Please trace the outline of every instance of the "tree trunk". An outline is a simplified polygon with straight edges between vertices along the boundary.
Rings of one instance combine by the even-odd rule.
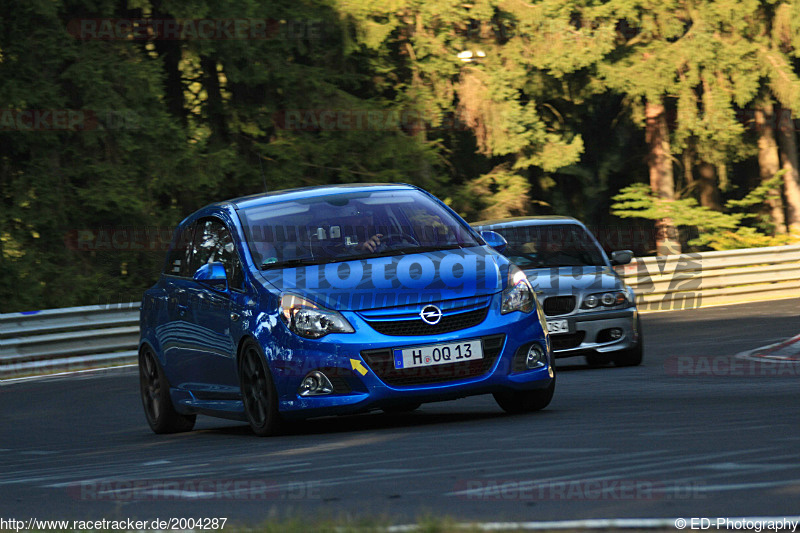
[[[722,206],[719,188],[717,184],[716,169],[712,164],[703,162],[699,166],[699,177],[697,181],[700,203],[703,206],[716,211],[722,211]]]
[[[773,178],[779,170],[780,164],[780,158],[774,130],[774,111],[772,101],[764,100],[759,108],[755,109],[755,120],[757,129],[759,133],[758,144],[758,158],[760,170],[760,178],[762,182]],[[782,201],[779,189],[774,189],[769,191],[769,197],[765,202],[765,206],[774,226],[774,234],[786,234],[786,227]]]
[[[181,125],[184,129],[188,126],[184,94],[183,74],[180,68],[180,63],[183,53],[182,42],[178,40],[162,39],[155,39],[153,42],[156,52],[162,61],[165,74],[164,83],[164,96],[167,108],[170,114],[179,119]],[[153,12],[152,16],[154,20],[174,21],[173,16],[167,12],[162,10],[162,2],[153,2]]]
[[[660,198],[667,200],[674,200],[674,180],[668,127],[663,102],[646,102],[646,140],[649,146],[648,164],[651,188]],[[672,219],[665,218],[656,221],[656,250],[658,255],[680,254],[680,245]]]
[[[783,177],[784,193],[786,201],[787,224],[790,232],[800,234],[800,175],[798,171],[798,156],[796,138],[791,110],[783,108],[780,113],[781,120],[778,125],[778,141],[780,149],[781,166],[786,171]]]
[[[200,55],[200,61],[203,72],[202,82],[207,94],[206,109],[209,124],[211,128],[211,134],[209,141],[209,146],[224,146],[228,141],[228,132],[225,109],[217,66],[217,61],[212,56]]]
[[[682,189],[691,190],[695,185],[695,181],[693,172],[694,162],[694,152],[691,147],[687,147],[682,154],[683,174],[685,184],[682,185],[676,184],[676,188],[679,190],[684,190]]]

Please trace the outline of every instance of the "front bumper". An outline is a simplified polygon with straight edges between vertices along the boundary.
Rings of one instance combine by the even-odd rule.
[[[331,334],[319,341],[301,340],[291,352],[278,353],[270,361],[279,397],[279,410],[282,416],[291,419],[357,413],[398,405],[449,400],[474,395],[511,390],[530,390],[548,387],[554,378],[548,337],[542,330],[536,311],[526,314],[518,312],[501,315],[499,311],[499,298],[494,298],[486,317],[480,324],[446,334],[425,336],[393,336],[381,334],[369,327],[357,314],[342,312],[356,329],[354,334]],[[503,337],[493,364],[477,375],[462,377],[457,375],[440,382],[391,384],[379,369],[371,367],[362,352],[462,341],[477,338],[485,339]],[[335,383],[334,394],[301,397],[298,393],[299,384],[306,373],[318,368],[333,376]],[[539,343],[547,354],[547,365],[533,370],[520,369],[517,358],[533,342]]]
[[[639,342],[640,333],[638,329],[638,310],[634,307],[621,310],[597,311],[581,313],[571,315],[547,317],[549,321],[565,319],[571,322],[569,334],[551,334],[554,358],[561,358],[598,354],[606,354],[632,348]],[[607,331],[618,327],[622,332],[622,336],[614,340],[609,340]]]

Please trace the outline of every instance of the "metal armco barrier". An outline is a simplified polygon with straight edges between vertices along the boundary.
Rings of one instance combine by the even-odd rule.
[[[136,361],[139,332],[139,302],[46,310],[30,313],[18,313],[0,314],[0,379],[132,363]]]
[[[640,311],[687,309],[751,301],[775,299],[800,296],[800,245],[709,252],[658,257],[637,258],[628,265],[616,267],[628,285],[635,290]]]
[[[626,281],[636,292],[639,309],[644,312],[661,310],[688,309],[722,304],[800,296],[800,246],[783,246],[658,257],[636,258],[631,264],[616,267]],[[0,314],[0,380],[16,377],[136,363],[139,332],[139,302],[48,310],[31,313]]]

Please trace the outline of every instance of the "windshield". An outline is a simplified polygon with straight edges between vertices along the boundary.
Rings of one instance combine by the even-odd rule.
[[[425,194],[414,190],[393,191],[348,192],[250,207],[239,211],[249,248],[257,264],[263,269],[340,261],[475,246],[480,245],[466,225]]]
[[[592,237],[583,227],[572,224],[559,224],[555,225],[536,225],[494,229],[505,237],[509,244],[503,252],[510,260],[522,268],[560,267],[581,266],[606,266],[606,261],[602,252]]]

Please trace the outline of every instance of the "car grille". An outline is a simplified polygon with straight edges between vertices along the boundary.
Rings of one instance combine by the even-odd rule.
[[[401,336],[437,335],[471,327],[481,323],[487,315],[488,307],[460,313],[445,314],[437,324],[432,325],[425,322],[419,317],[401,320],[368,321],[369,325],[378,332],[386,335]]]
[[[583,342],[586,332],[580,331],[572,334],[558,334],[550,336],[552,349],[553,351],[564,350],[578,347]]]
[[[576,300],[575,296],[553,296],[545,299],[543,305],[543,310],[547,316],[561,315],[569,313],[575,308]]]
[[[367,364],[381,380],[390,385],[397,386],[409,386],[444,382],[480,376],[489,371],[493,366],[503,347],[505,336],[504,334],[482,337],[484,355],[483,359],[423,367],[416,367],[401,369],[394,369],[394,360],[392,348],[387,348],[372,350],[365,350],[360,353]]]

